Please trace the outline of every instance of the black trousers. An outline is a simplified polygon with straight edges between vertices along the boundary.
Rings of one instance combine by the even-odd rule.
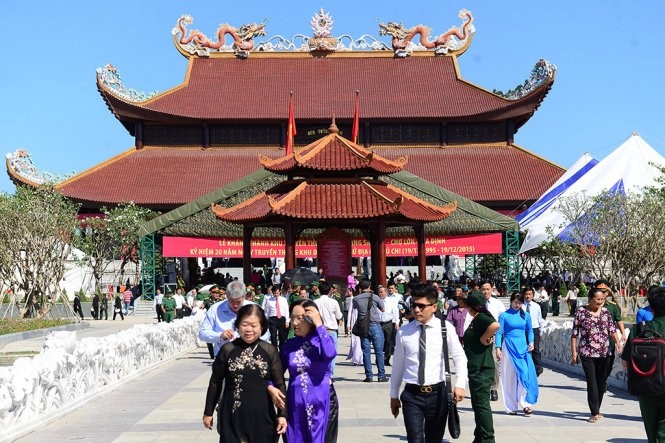
[[[280,318],[274,317],[270,317],[268,320],[268,324],[270,335],[271,344],[278,349],[282,349],[281,348],[287,337],[286,321],[285,317]]]
[[[384,337],[384,345],[383,349],[384,355],[384,361],[388,362],[392,355],[394,347],[394,333],[395,329],[393,323],[389,321],[385,322],[382,322],[381,325]]]
[[[547,301],[545,302],[540,302],[538,303],[541,308],[541,310],[542,318],[545,320],[549,311],[549,302]]]
[[[540,349],[540,343],[541,339],[540,332],[539,328],[533,328],[534,338],[534,348],[531,354],[534,365],[538,374],[542,371],[542,359]]]
[[[444,383],[441,383],[433,388],[432,393],[423,393],[414,385],[407,385],[401,395],[402,409],[407,436],[408,443],[441,443],[445,430],[447,418],[447,394]]]
[[[607,369],[608,360],[606,356],[602,357],[589,357],[579,356],[586,377],[588,406],[590,410],[591,415],[599,415],[606,385]]]
[[[326,432],[325,437],[325,443],[337,443],[338,431],[339,405],[335,389],[334,388],[334,384],[330,384],[330,410]]]
[[[162,306],[163,305],[159,304],[155,306],[155,308],[157,316],[157,321],[160,322],[163,320],[163,315]]]

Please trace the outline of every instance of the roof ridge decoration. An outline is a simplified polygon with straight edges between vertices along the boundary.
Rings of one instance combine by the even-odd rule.
[[[531,72],[530,78],[526,80],[520,85],[504,93],[504,92],[495,89],[491,92],[509,100],[517,100],[526,96],[542,85],[550,81],[554,78],[557,69],[556,65],[553,64],[544,59],[540,59],[534,66]]]
[[[392,47],[395,52],[395,57],[408,57],[413,51],[420,50],[434,49],[435,54],[441,54],[460,53],[464,51],[470,42],[472,36],[475,32],[475,27],[473,24],[474,17],[468,9],[463,9],[459,11],[458,17],[464,20],[461,27],[453,26],[449,30],[430,41],[429,36],[431,28],[421,24],[411,28],[406,29],[402,23],[393,22],[383,23],[379,23],[380,33],[381,36],[388,35],[392,36]],[[414,43],[412,40],[418,34],[420,35],[419,44]]]
[[[177,47],[190,54],[206,57],[210,55],[211,51],[224,52],[233,52],[238,58],[247,58],[249,54],[254,48],[254,38],[258,36],[262,36],[266,35],[265,27],[268,19],[259,24],[254,23],[242,25],[238,28],[225,23],[220,25],[216,31],[217,41],[212,41],[204,34],[198,30],[190,30],[188,35],[186,26],[193,23],[193,19],[191,15],[183,15],[177,21],[176,25],[172,30],[172,34]],[[226,34],[232,36],[233,42],[231,46],[225,46]]]
[[[398,194],[398,197],[394,201],[389,198],[382,193],[364,180],[360,183],[366,188],[373,194],[386,203],[394,208],[395,211],[399,211],[404,200],[403,194]]]
[[[98,82],[104,87],[112,92],[116,95],[131,102],[137,103],[146,101],[158,95],[158,91],[154,91],[147,93],[130,88],[126,88],[122,83],[121,78],[115,66],[111,64],[107,64],[102,68],[97,68],[96,73],[97,71]]]
[[[56,184],[65,180],[73,175],[73,173],[65,175],[56,174],[39,170],[34,164],[30,153],[26,150],[22,148],[18,148],[14,153],[6,153],[6,164],[8,171],[19,179],[23,179],[31,184],[41,185],[49,183]]]

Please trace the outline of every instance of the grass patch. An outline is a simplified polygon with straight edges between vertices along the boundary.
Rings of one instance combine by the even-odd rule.
[[[66,319],[41,319],[37,318],[27,319],[12,318],[10,319],[4,319],[0,320],[0,335],[23,332],[26,331],[49,328],[71,324],[73,321]]]

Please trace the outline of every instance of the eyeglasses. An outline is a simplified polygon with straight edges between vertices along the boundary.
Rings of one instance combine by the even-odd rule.
[[[418,308],[419,310],[423,310],[428,307],[435,305],[436,305],[436,302],[427,304],[411,302],[410,304],[412,309],[414,309]]]

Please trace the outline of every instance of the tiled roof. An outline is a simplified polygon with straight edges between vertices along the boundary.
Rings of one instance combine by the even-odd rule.
[[[370,150],[355,144],[335,133],[332,133],[286,156],[274,159],[262,158],[261,162],[266,170],[280,174],[303,175],[310,175],[314,172],[349,171],[358,171],[360,175],[389,174],[402,170],[407,160],[404,156],[394,162],[375,154]]]
[[[276,148],[243,148],[211,149],[204,150],[199,148],[151,148],[133,149],[108,160],[61,183],[57,187],[64,195],[82,203],[86,206],[100,206],[104,204],[116,204],[123,201],[130,201],[154,208],[174,208],[196,199],[252,172],[261,168],[258,159],[259,154],[274,156],[283,155],[283,150]]]
[[[294,91],[295,119],[314,120],[328,119],[333,114],[342,119],[352,119],[355,90],[360,90],[360,114],[362,119],[397,119],[498,120],[521,117],[520,122],[526,121],[538,107],[551,87],[553,80],[547,82],[525,97],[510,101],[458,78],[456,57],[437,56],[397,58],[390,56],[346,56],[342,54],[332,54],[327,57],[296,56],[288,57],[257,53],[244,60],[233,57],[221,58],[191,58],[185,82],[143,103],[131,103],[115,95],[98,82],[98,88],[111,109],[121,120],[136,119],[149,121],[218,120],[273,121],[286,119],[289,92]]]
[[[456,203],[441,208],[409,195],[393,186],[380,181],[365,181],[357,179],[328,179],[324,178],[285,182],[257,196],[231,208],[225,208],[213,205],[213,210],[219,219],[230,222],[244,222],[257,221],[276,216],[305,219],[369,219],[377,217],[396,216],[401,219],[427,222],[443,220],[455,210]]]
[[[276,147],[252,148],[155,148],[151,147],[140,150],[131,149],[61,183],[57,187],[63,194],[91,208],[131,201],[157,209],[168,210],[194,200],[256,170],[263,169],[258,160],[260,154],[276,158],[284,155],[284,151]],[[563,174],[564,169],[518,147],[511,145],[481,145],[475,146],[450,146],[442,148],[422,147],[374,147],[372,151],[389,159],[409,155],[405,170],[437,185],[492,208],[501,208],[503,203],[515,205],[525,201],[527,205],[534,201]],[[7,170],[14,181],[21,182],[22,178]]]
[[[538,199],[566,170],[515,145],[495,144],[494,145],[450,146],[441,148],[405,147],[373,147],[375,153],[391,158],[400,155],[407,155],[409,160],[404,169],[409,172],[437,185],[475,201],[490,207],[500,206],[502,202],[516,204],[524,203],[528,204]]]

